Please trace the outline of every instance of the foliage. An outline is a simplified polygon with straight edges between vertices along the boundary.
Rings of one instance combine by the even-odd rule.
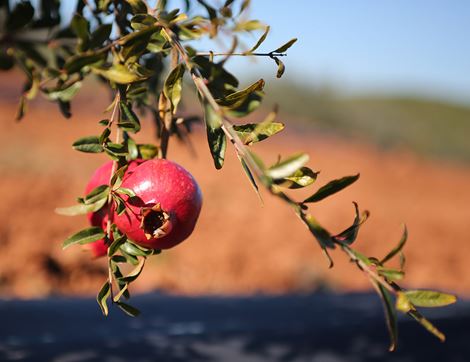
[[[454,296],[432,291],[407,291],[396,284],[404,275],[402,250],[407,238],[406,228],[398,245],[383,259],[367,257],[352,248],[361,226],[370,214],[366,211],[361,213],[356,203],[353,224],[335,236],[320,225],[309,211],[310,205],[333,195],[356,181],[360,174],[345,177],[328,182],[302,201],[295,200],[289,191],[310,186],[316,182],[318,173],[307,167],[308,155],[301,153],[279,158],[275,164],[267,165],[253,152],[252,146],[282,131],[285,124],[278,122],[275,110],[260,122],[234,125],[233,118],[244,118],[258,108],[263,98],[264,79],[242,88],[238,79],[224,68],[225,61],[232,56],[263,56],[276,62],[278,78],[284,74],[285,67],[281,59],[297,39],[289,40],[276,49],[263,53],[258,52],[271,29],[259,21],[247,18],[246,11],[250,1],[226,1],[220,9],[202,0],[184,2],[185,10],[169,9],[166,1],[160,0],[153,7],[143,0],[79,0],[71,23],[64,27],[60,25],[60,0],[42,0],[35,9],[29,1],[21,1],[12,8],[8,1],[0,1],[0,7],[6,21],[1,25],[0,64],[4,71],[16,66],[24,72],[26,81],[16,118],[21,119],[27,110],[27,103],[40,94],[57,103],[64,117],[71,117],[71,100],[79,92],[84,79],[97,76],[115,95],[107,111],[110,116],[98,122],[103,129],[98,135],[82,136],[71,146],[78,151],[88,153],[104,153],[114,161],[109,185],[99,186],[78,200],[78,205],[56,210],[64,215],[75,215],[97,211],[104,207],[124,214],[128,206],[123,195],[133,196],[133,190],[121,188],[121,183],[129,161],[139,158],[166,157],[171,137],[188,137],[187,132],[179,132],[182,126],[189,130],[194,117],[184,117],[177,111],[181,101],[184,76],[188,75],[198,95],[203,110],[209,148],[216,168],[223,168],[227,145],[232,145],[249,180],[258,194],[261,185],[268,193],[283,200],[304,224],[327,256],[331,267],[333,262],[329,254],[334,249],[342,250],[367,276],[383,300],[392,341],[391,350],[396,346],[396,310],[408,314],[441,340],[445,337],[417,311],[417,307],[437,307],[455,302]],[[94,227],[79,231],[64,241],[63,248],[76,244],[85,244],[104,238],[108,246],[108,261],[109,277],[96,297],[104,315],[108,314],[108,301],[133,317],[140,312],[125,302],[130,297],[129,285],[138,278],[144,267],[146,258],[161,251],[141,247],[130,240],[113,224],[111,210],[106,230]],[[137,144],[132,136],[141,130],[139,116],[147,111],[151,114],[158,129],[157,145]],[[205,36],[233,41],[229,52],[200,52],[192,47],[193,41]],[[261,32],[258,39],[249,50],[239,50],[238,39],[244,32]],[[400,268],[391,268],[387,263],[395,257],[400,258]]]

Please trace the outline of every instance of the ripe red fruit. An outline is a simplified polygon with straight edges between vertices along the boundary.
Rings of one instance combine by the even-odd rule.
[[[162,159],[153,159],[145,162],[135,168],[133,173],[128,176],[123,180],[122,187],[132,189],[137,196],[127,199],[130,210],[119,216],[115,215],[115,222],[117,226],[129,239],[142,246],[157,249],[168,249],[178,244],[184,240],[192,233],[198,218],[202,204],[202,196],[198,185],[190,173],[176,163]]]
[[[95,188],[102,185],[108,185],[110,180],[113,164],[112,160],[99,167],[94,173],[90,179],[85,189],[85,195],[92,191]],[[109,207],[107,205],[96,212],[88,213],[87,217],[91,225],[99,227],[106,231],[109,213]],[[107,246],[105,243],[104,238],[90,244],[90,249],[94,257],[99,257],[107,255]],[[130,162],[126,174],[126,176],[131,174],[136,167],[141,164],[145,160],[136,160]]]
[[[124,214],[118,216],[114,211],[112,220],[117,226],[129,239],[142,246],[157,249],[165,249],[173,247],[183,241],[192,233],[198,218],[202,204],[202,196],[198,185],[190,173],[176,163],[162,159],[157,159],[148,161],[140,160],[131,161],[123,179],[121,187],[132,189],[137,196],[131,198],[125,197],[125,200],[129,207]],[[112,162],[108,162],[96,170],[89,182],[86,189],[86,194],[97,186],[109,183],[112,169]],[[92,226],[98,226],[106,231],[109,210],[106,206],[96,212],[88,214],[88,218]],[[107,247],[102,239],[90,245],[93,255],[97,257],[106,255]]]

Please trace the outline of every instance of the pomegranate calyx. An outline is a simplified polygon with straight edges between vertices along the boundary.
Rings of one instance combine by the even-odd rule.
[[[140,227],[144,232],[145,236],[147,240],[160,238],[166,235],[171,231],[172,227],[170,217],[170,215],[162,209],[160,203],[158,203],[151,207],[141,207],[141,222]]]

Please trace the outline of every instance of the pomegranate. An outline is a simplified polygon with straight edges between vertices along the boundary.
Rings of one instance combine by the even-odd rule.
[[[132,189],[137,196],[130,198],[126,196],[124,198],[128,206],[125,213],[119,216],[114,211],[112,220],[117,226],[129,239],[142,246],[155,249],[165,249],[173,247],[183,241],[192,233],[198,218],[202,204],[202,196],[198,185],[190,173],[176,163],[162,159],[148,160],[141,160],[131,161],[123,179],[122,187]],[[95,171],[87,186],[86,193],[98,186],[109,183],[112,169],[112,162],[107,162]],[[100,227],[106,230],[109,208],[106,206],[96,212],[88,214],[88,218],[91,225]],[[106,255],[107,246],[102,239],[91,244],[91,250],[94,256],[98,257]]]
[[[109,184],[113,165],[112,160],[102,165],[94,172],[85,189],[85,195],[92,191],[96,187]],[[107,225],[109,213],[109,206],[106,205],[96,212],[87,214],[87,218],[92,226],[102,227],[103,231],[107,229]],[[107,246],[105,243],[104,238],[90,244],[90,249],[94,257],[98,258],[107,254]],[[126,176],[130,175],[137,166],[141,164],[145,160],[136,160],[130,162],[126,172]]]
[[[142,246],[155,249],[168,249],[178,244],[187,238],[192,232],[196,224],[202,205],[202,196],[198,185],[190,173],[176,163],[163,159],[155,159],[144,162],[137,167],[123,180],[122,187],[132,189],[137,196],[126,199],[130,208],[120,216],[115,215],[114,221],[119,229],[131,240]]]

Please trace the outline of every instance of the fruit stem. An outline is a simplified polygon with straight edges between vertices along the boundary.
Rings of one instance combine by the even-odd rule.
[[[107,198],[108,212],[108,218],[106,228],[106,232],[108,243],[111,239],[111,228],[113,216],[113,211],[111,205],[113,201],[112,196],[112,192],[110,191]],[[120,92],[118,91],[114,99],[114,104],[113,109],[108,127],[112,126],[116,119],[119,121],[120,115]],[[110,286],[111,300],[114,301],[113,284],[113,277],[111,265],[111,256],[108,255],[108,281]],[[117,169],[117,161],[114,160],[112,166],[109,183],[110,183]],[[116,143],[120,143],[121,131],[118,127],[117,129],[116,136]]]

